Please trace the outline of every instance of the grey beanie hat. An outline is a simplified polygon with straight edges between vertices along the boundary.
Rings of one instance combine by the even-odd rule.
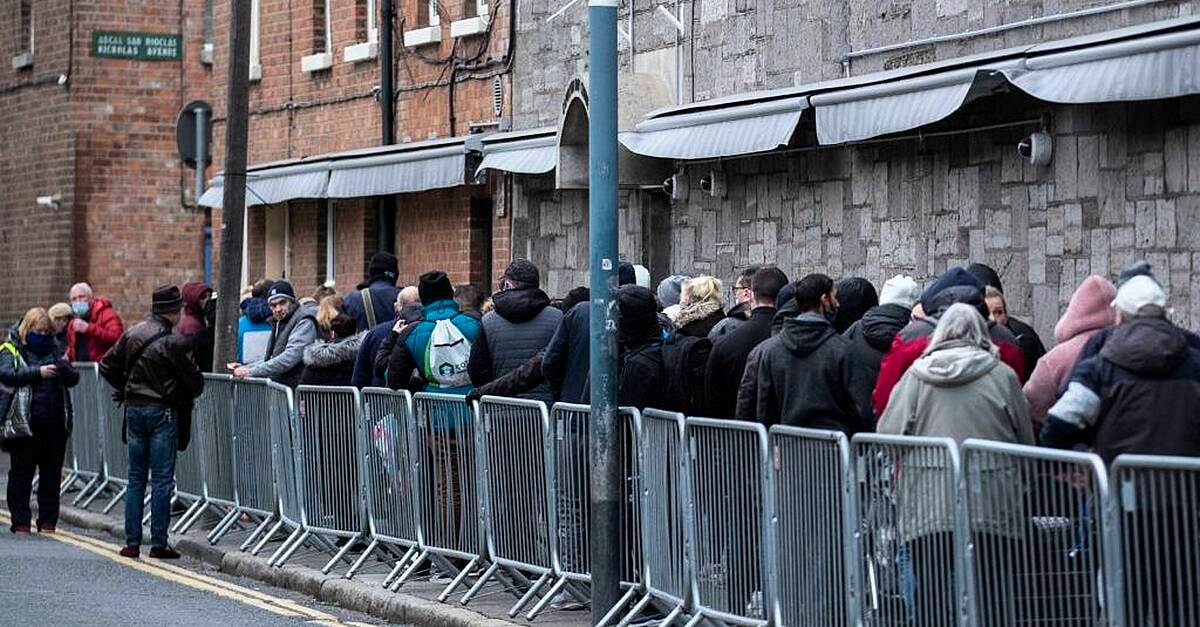
[[[662,307],[666,308],[680,303],[682,285],[689,277],[682,275],[672,275],[660,282],[657,291],[657,297]]]

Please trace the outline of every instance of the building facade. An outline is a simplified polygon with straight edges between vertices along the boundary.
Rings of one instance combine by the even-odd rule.
[[[147,3],[122,0],[21,0],[8,3],[0,16],[0,57],[4,58],[0,71],[0,185],[0,238],[4,271],[0,276],[0,314],[6,322],[19,318],[27,308],[66,300],[69,287],[76,281],[90,280],[98,293],[113,300],[119,313],[127,319],[147,314],[153,286],[203,277],[205,211],[195,205],[192,171],[180,164],[175,141],[175,118],[188,101],[208,97],[212,67],[205,62],[206,8],[212,2],[188,0],[176,3]],[[131,34],[116,48],[102,43],[105,32]]]

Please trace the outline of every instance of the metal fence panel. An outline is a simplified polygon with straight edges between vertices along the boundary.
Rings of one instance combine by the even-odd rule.
[[[767,562],[774,565],[781,624],[797,627],[851,627],[858,624],[858,582],[854,544],[855,501],[852,491],[855,485],[848,438],[841,432],[795,428],[777,425],[770,429],[771,463],[776,501],[775,543]]]
[[[243,511],[267,517],[274,511],[277,499],[271,468],[272,456],[270,433],[270,404],[275,396],[263,379],[233,380],[233,404],[232,413],[233,455],[237,462],[234,475],[238,507]]]
[[[689,472],[689,461],[684,446],[684,415],[677,413],[648,409],[642,413],[641,430],[638,451],[642,482],[641,502],[644,580],[647,590],[646,601],[655,603],[667,612],[667,625],[681,614],[689,593],[689,572],[691,560],[689,532],[691,509],[686,497]],[[640,602],[626,618],[631,618],[645,605]]]
[[[969,531],[970,616],[972,624],[988,627],[1021,624],[1071,627],[1104,624],[1102,523],[1108,497],[1107,479],[1101,459],[1097,455],[970,439],[962,446],[965,495],[965,516]]]
[[[470,560],[478,559],[482,552],[482,541],[476,460],[476,429],[475,412],[464,396],[420,393],[413,396],[417,427],[417,461],[420,471],[420,511],[425,548],[436,554]]]
[[[360,440],[364,447],[361,456],[363,463],[363,480],[366,499],[367,524],[371,537],[371,545],[351,570],[357,570],[373,549],[381,544],[388,544],[408,549],[382,583],[386,588],[417,553],[420,540],[418,525],[418,486],[415,480],[414,429],[412,414],[412,398],[408,391],[394,391],[384,388],[367,388],[362,391],[363,405],[362,421],[359,428]]]
[[[953,574],[962,570],[964,541],[961,517],[960,464],[957,447],[952,439],[859,434],[851,440],[855,459],[858,554],[863,606],[862,615],[865,625],[885,627],[910,624],[920,627],[949,627],[957,625],[965,607],[965,581]]]
[[[1111,580],[1117,580],[1123,570],[1123,583],[1114,596],[1124,601],[1123,613],[1118,607],[1117,614],[1127,626],[1161,626],[1200,627],[1200,458],[1130,455],[1120,455],[1112,465],[1114,542],[1119,548],[1109,569]]]
[[[767,431],[761,424],[745,422],[688,417],[686,427],[690,474],[690,495],[695,556],[691,570],[697,616],[713,617],[726,622],[763,625],[775,617],[768,610],[775,606],[765,547],[770,544],[769,512],[773,511],[774,495],[770,487]]]
[[[205,392],[198,401],[194,412],[193,431],[193,444],[198,445],[202,458],[202,466],[206,483],[208,501],[230,508],[235,506],[237,496],[234,478],[233,431],[232,426],[233,380],[230,375],[205,373]]]
[[[101,391],[107,388],[99,376],[97,364],[90,362],[73,364],[80,374],[80,383],[70,390],[74,419],[71,440],[73,464],[77,478],[86,482],[81,491],[82,496],[94,485],[104,468],[104,433],[103,410],[100,397]]]

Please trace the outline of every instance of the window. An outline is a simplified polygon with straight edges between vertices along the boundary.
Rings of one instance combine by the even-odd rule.
[[[302,72],[310,73],[330,69],[333,65],[331,0],[314,0],[312,9],[313,13],[312,28],[312,47],[313,53],[302,58],[301,63]]]
[[[330,199],[327,203],[324,219],[325,225],[324,231],[325,237],[325,281],[330,282],[335,281],[335,238],[336,234],[334,204]]]
[[[260,0],[251,0],[250,50],[249,53],[249,81],[260,81],[262,73],[260,49]]]
[[[213,45],[213,0],[205,0],[203,12],[203,43],[200,55],[201,64],[212,65]]]
[[[378,53],[378,11],[377,0],[356,0],[355,8],[356,38],[357,43],[347,47],[344,51],[344,60],[349,63],[364,61],[374,59]]]
[[[419,28],[404,32],[404,43],[406,47],[417,47],[440,42],[440,19],[437,0],[416,0],[416,22]]]
[[[12,66],[15,71],[32,67],[34,50],[33,0],[18,0],[18,21],[19,27],[15,49],[19,51],[12,59]]]
[[[488,27],[489,4],[488,0],[463,0],[463,18],[452,23],[451,28],[451,36],[457,38],[481,34],[486,32]]]

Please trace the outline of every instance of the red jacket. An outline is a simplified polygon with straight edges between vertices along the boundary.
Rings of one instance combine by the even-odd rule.
[[[206,325],[203,308],[200,303],[201,298],[207,293],[211,291],[202,281],[190,281],[181,287],[181,296],[184,303],[184,310],[176,330],[178,334],[188,337],[198,334],[205,329]]]
[[[881,362],[880,371],[872,397],[872,401],[876,416],[882,416],[887,406],[892,391],[912,364],[919,359],[928,345],[936,323],[929,320],[919,320],[911,323],[897,334],[891,347]],[[989,324],[989,328],[992,339],[999,351],[1001,361],[1011,367],[1021,381],[1024,377],[1024,368],[1022,352],[1016,340],[1008,330],[998,325]]]
[[[99,362],[107,351],[116,344],[124,330],[123,324],[112,305],[107,299],[95,298],[92,302],[87,321],[89,325],[86,334],[88,338],[88,354],[83,356],[77,356],[75,351],[76,333],[69,324],[66,331],[68,344],[67,357],[69,361],[86,361]]]

